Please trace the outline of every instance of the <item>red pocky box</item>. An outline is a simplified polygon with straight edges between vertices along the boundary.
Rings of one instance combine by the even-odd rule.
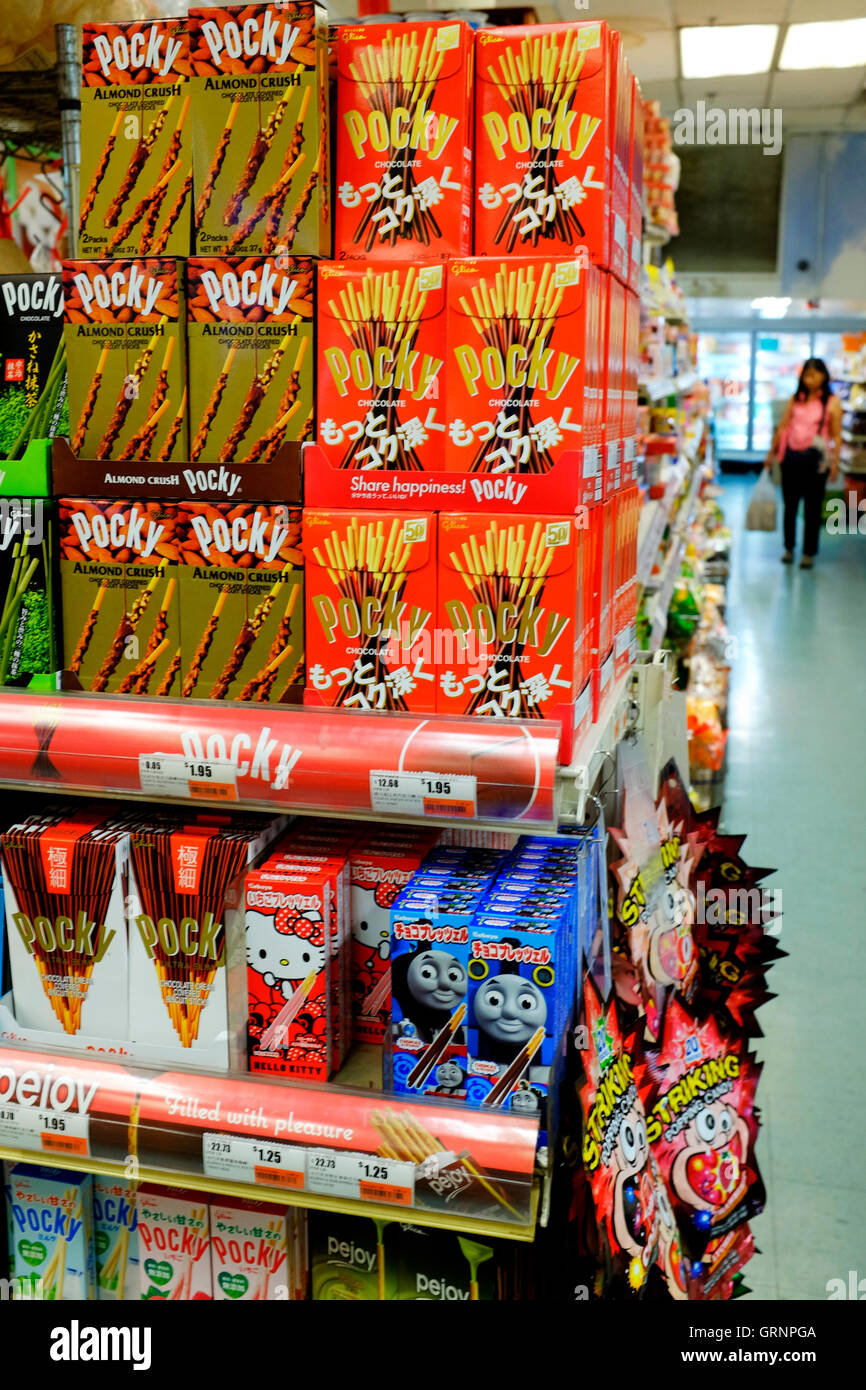
[[[449,264],[448,284],[447,391],[450,421],[445,456],[448,470],[493,473],[549,472],[564,455],[601,443],[600,273],[583,259],[551,256],[546,259],[517,257],[456,259]]]
[[[622,424],[621,428],[622,452],[621,482],[623,487],[637,481],[635,474],[635,461],[636,457],[635,438],[638,432],[638,383],[640,319],[640,302],[637,296],[627,290],[624,300],[623,368],[622,373]]]
[[[613,624],[614,632],[614,675],[616,679],[629,669],[635,658],[636,642],[637,577],[636,570],[639,515],[642,503],[639,489],[635,485],[622,490],[615,500],[616,516],[614,606]]]
[[[333,467],[370,471],[413,471],[441,468],[445,432],[444,389],[446,268],[439,262],[419,259],[411,264],[322,263],[318,272],[318,370],[318,441]]]
[[[566,731],[571,725],[571,710],[585,682],[584,584],[588,533],[575,518],[491,516],[442,514],[439,524],[439,634],[441,647],[437,712],[530,718],[560,718]]]
[[[607,499],[618,491],[622,483],[621,453],[623,420],[623,376],[625,341],[625,290],[621,282],[611,273],[602,273],[604,305],[603,332],[603,435],[604,495]]]
[[[436,521],[429,513],[363,512],[363,521],[349,511],[304,509],[304,552],[310,566],[306,628],[308,672],[305,703],[352,708],[431,712],[436,708],[434,632],[436,605]]]
[[[619,32],[611,30],[610,67],[608,90],[608,104],[611,139],[611,198],[609,218],[609,270],[625,284],[628,277],[628,210],[629,146],[631,83],[628,66]]]
[[[338,256],[414,260],[417,253],[440,257],[471,252],[473,31],[465,23],[453,20],[397,24],[393,26],[346,25],[339,29],[337,46],[338,118],[335,229],[335,252]]]
[[[593,598],[589,628],[589,648],[592,677],[592,693],[593,719],[597,718],[603,698],[610,686],[613,676],[614,660],[612,648],[613,634],[613,601],[614,509],[609,502],[589,509],[589,572]]]
[[[247,875],[245,886],[249,1062],[251,1070],[312,1080],[326,1080],[334,1067],[334,1049],[331,972],[329,966],[331,937],[334,930],[328,874],[313,865],[290,872],[264,867]]]
[[[475,254],[547,254],[585,245],[596,264],[610,265],[610,221],[613,202],[613,137],[610,101],[615,75],[612,33],[604,22],[590,22],[499,28],[479,32],[476,39]]]

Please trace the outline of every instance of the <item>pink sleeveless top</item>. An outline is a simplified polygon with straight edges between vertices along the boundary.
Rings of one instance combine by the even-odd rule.
[[[828,435],[828,415],[820,398],[815,400],[801,401],[794,400],[791,419],[780,441],[779,457],[782,458],[786,449],[805,451],[811,447],[816,434],[821,433],[826,439]]]

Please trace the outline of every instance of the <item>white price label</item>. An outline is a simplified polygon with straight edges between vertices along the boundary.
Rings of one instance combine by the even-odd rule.
[[[409,772],[376,770],[370,772],[370,800],[373,811],[419,816],[434,816],[470,819],[476,816],[477,780],[475,776],[428,772]]]
[[[139,774],[142,791],[182,798],[237,801],[237,777],[235,765],[228,760],[214,759],[189,760],[181,754],[139,754]]]
[[[203,1165],[206,1176],[225,1180],[279,1188],[284,1190],[301,1191],[305,1190],[306,1152],[304,1148],[283,1142],[228,1134],[204,1133],[203,1138]]]
[[[0,1145],[55,1155],[59,1157],[89,1157],[89,1116],[77,1113],[61,1112],[2,1102],[0,1106]]]
[[[313,1148],[307,1155],[307,1190],[321,1194],[409,1207],[413,1206],[415,1170],[413,1163],[357,1153]]]

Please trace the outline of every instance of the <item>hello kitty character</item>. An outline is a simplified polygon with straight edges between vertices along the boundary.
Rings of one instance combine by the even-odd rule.
[[[312,972],[317,974],[324,969],[326,958],[323,918],[318,911],[283,907],[271,914],[248,910],[246,916],[246,954],[249,967],[262,976],[265,985],[279,990],[286,999],[290,998],[298,984]]]

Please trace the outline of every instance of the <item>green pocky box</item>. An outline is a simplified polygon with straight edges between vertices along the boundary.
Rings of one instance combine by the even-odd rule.
[[[66,407],[66,374],[63,347],[63,289],[60,273],[33,274],[0,274],[0,460],[20,459],[31,440],[48,438],[68,432],[68,411]]]

